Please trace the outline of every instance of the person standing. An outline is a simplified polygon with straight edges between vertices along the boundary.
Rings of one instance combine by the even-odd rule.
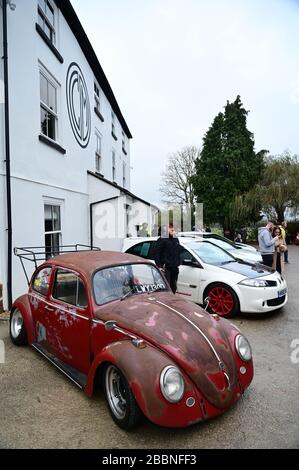
[[[273,237],[278,237],[277,241],[275,243],[275,249],[272,267],[281,274],[283,271],[284,260],[283,255],[286,249],[286,245],[285,240],[283,236],[282,231],[279,226],[275,227],[274,228],[273,233]]]
[[[282,236],[284,237],[285,243],[286,248],[284,252],[284,262],[288,264],[289,263],[288,256],[287,236],[288,232],[287,231],[287,222],[283,221],[280,227],[282,232]]]
[[[169,224],[166,237],[161,236],[156,242],[154,246],[153,252],[153,256],[157,266],[161,269],[163,269],[167,280],[174,294],[177,290],[177,282],[179,273],[180,259],[180,244],[175,231],[173,224]]]
[[[263,264],[272,268],[274,255],[275,248],[275,244],[278,240],[278,235],[273,238],[272,233],[274,228],[274,224],[272,221],[268,221],[266,227],[260,229],[258,236],[259,247],[263,261]]]
[[[140,237],[147,237],[151,236],[149,234],[148,225],[147,223],[143,223],[141,227],[138,231],[138,232],[137,236]]]

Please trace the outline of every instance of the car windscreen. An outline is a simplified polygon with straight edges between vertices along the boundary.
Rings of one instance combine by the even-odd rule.
[[[207,237],[211,243],[215,244],[216,245],[225,250],[230,251],[234,249],[234,246],[233,246],[225,241],[224,241],[218,238],[208,237]]]
[[[222,265],[237,261],[236,259],[228,253],[219,247],[214,245],[209,242],[191,242],[187,247],[192,250],[200,259],[204,263],[214,265]]]
[[[160,272],[154,265],[144,264],[130,264],[126,265],[115,266],[99,270],[93,275],[93,289],[95,300],[98,305],[102,305],[111,301],[121,299],[125,299],[127,296],[158,291],[168,291],[169,289]]]

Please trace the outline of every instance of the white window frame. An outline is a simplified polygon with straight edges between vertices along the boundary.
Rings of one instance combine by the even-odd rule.
[[[112,181],[115,182],[116,182],[116,152],[115,150],[112,150]]]
[[[39,15],[43,17],[43,22],[45,26],[45,21],[52,32],[53,38],[52,42],[50,38],[48,38],[51,43],[55,46],[56,46],[57,42],[57,8],[53,1],[54,0],[45,0],[47,4],[49,4],[53,10],[54,22],[54,24],[52,24],[47,16],[46,11],[43,10],[39,2],[40,1],[37,1],[38,7],[38,23],[40,26],[39,19]],[[41,27],[44,32],[46,34],[47,38],[48,36],[45,31],[45,27]]]
[[[112,110],[111,112],[111,119],[112,125],[111,130],[114,136],[116,136],[116,131],[115,118],[115,114]]]
[[[127,180],[126,175],[127,165],[125,161],[123,161],[123,188],[126,188]]]
[[[102,174],[102,141],[103,137],[101,133],[96,129],[95,132],[96,143],[95,156],[95,164],[96,172]],[[100,150],[99,152],[98,145],[98,138],[100,142]],[[99,161],[99,166],[98,164]]]
[[[42,108],[51,114],[55,117],[55,140],[43,133],[40,124],[40,134],[52,141],[58,143],[59,141],[59,98],[60,88],[61,88],[59,83],[47,69],[39,62],[39,82],[41,74],[55,89],[56,93],[56,112],[50,109],[48,105],[42,101],[40,95],[40,109]]]
[[[122,129],[122,149],[125,154],[127,154],[126,143],[126,138],[125,133]]]
[[[95,107],[100,114],[101,114],[102,101],[101,98],[101,89],[96,80],[94,80],[94,91]],[[98,91],[98,93],[97,94],[96,87]]]
[[[59,246],[63,246],[63,240],[62,242],[63,236],[62,234],[63,230],[63,215],[64,201],[59,199],[49,198],[43,198],[43,204],[44,224],[44,241],[46,236],[46,235],[50,235],[59,234]],[[61,230],[45,232],[45,206],[47,205],[52,206],[59,207],[60,213],[60,229]],[[45,246],[46,248],[46,243]]]

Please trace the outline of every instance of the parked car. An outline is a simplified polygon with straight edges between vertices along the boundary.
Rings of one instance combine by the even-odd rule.
[[[299,245],[299,233],[298,231],[294,240],[294,244],[297,245]]]
[[[254,263],[257,262],[262,264],[262,257],[259,250],[249,245],[237,242],[233,242],[230,240],[217,234],[206,232],[182,232],[177,235],[185,237],[198,237],[209,240],[213,243],[231,253],[235,257],[247,261]]]
[[[177,296],[171,292],[163,275],[152,262],[131,255],[113,252],[86,252],[66,254],[50,259],[37,268],[31,279],[28,292],[16,300],[11,308],[10,335],[15,346],[28,343],[66,375],[91,398],[99,382],[103,385],[105,395],[112,418],[122,428],[129,429],[137,425],[142,415],[158,425],[170,427],[183,427],[221,414],[237,401],[253,379],[253,364],[250,344],[237,328],[217,315],[211,316],[200,307]]]
[[[200,238],[190,238],[180,237],[181,251],[181,263],[178,281],[178,293],[183,296],[199,304],[203,305],[206,298],[210,298],[209,307],[210,311],[224,317],[231,317],[240,312],[256,313],[273,311],[284,306],[288,301],[286,281],[280,274],[267,266],[250,263],[236,259],[228,252],[208,241]],[[129,238],[124,240],[123,251],[150,259],[154,258],[153,249],[156,238]]]

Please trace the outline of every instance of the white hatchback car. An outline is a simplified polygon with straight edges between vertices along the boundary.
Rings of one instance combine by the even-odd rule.
[[[264,265],[248,263],[235,258],[228,252],[208,241],[200,238],[179,238],[181,247],[181,263],[178,281],[178,294],[199,304],[203,305],[206,298],[209,298],[209,311],[224,317],[230,317],[240,312],[257,313],[273,311],[282,307],[287,303],[288,298],[286,281],[279,273]],[[149,259],[153,259],[154,244],[158,237],[153,238],[129,238],[124,240],[122,251]]]

